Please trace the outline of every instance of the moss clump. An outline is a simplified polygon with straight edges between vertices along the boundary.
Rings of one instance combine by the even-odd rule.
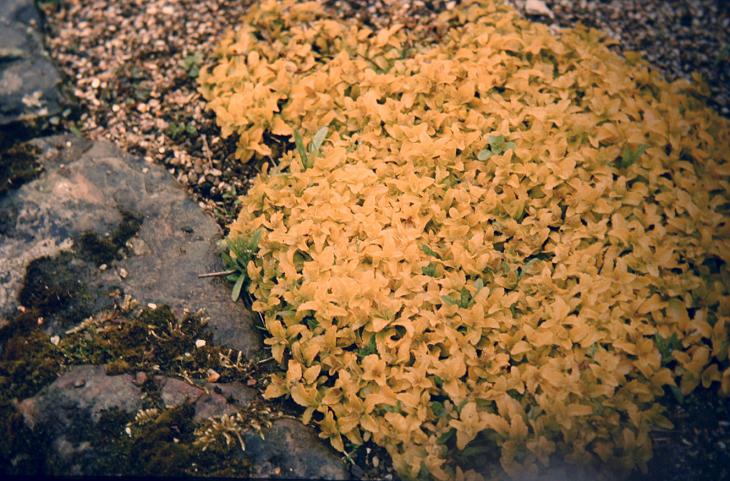
[[[136,460],[139,464],[139,473],[156,473],[169,476],[188,474],[191,469],[196,452],[190,445],[194,440],[194,426],[192,422],[194,410],[189,404],[177,408],[164,411],[150,423],[141,427],[133,434],[130,450],[130,457]]]
[[[206,347],[198,350],[194,345],[196,339],[209,339],[209,335],[205,332],[205,324],[198,316],[187,316],[178,321],[168,306],[161,306],[154,309],[146,308],[132,315],[109,312],[101,326],[95,326],[64,337],[59,345],[68,357],[80,363],[107,364],[110,373],[133,372],[141,370],[150,370],[154,365],[156,370],[163,372],[180,372],[184,370],[200,371],[208,368],[210,355],[215,348]]]
[[[11,147],[4,151],[0,152],[0,198],[7,193],[36,178],[43,170],[41,165],[37,160],[39,152],[37,147],[27,144],[19,144]]]
[[[31,475],[40,473],[44,464],[46,448],[42,435],[34,432],[26,426],[23,417],[16,409],[13,404],[3,399],[0,403],[0,473],[14,475]]]
[[[42,312],[60,312],[84,297],[86,293],[86,286],[80,284],[80,276],[84,271],[83,266],[76,262],[72,253],[65,252],[54,258],[46,256],[33,260],[27,270],[25,283],[20,293],[19,298],[20,303],[27,307],[32,306]]]
[[[194,347],[197,339],[210,339],[199,316],[187,316],[179,321],[166,305],[157,308],[126,312],[115,310],[98,314],[89,326],[66,336],[55,347],[37,323],[38,311],[30,310],[0,331],[0,342],[4,343],[0,357],[0,434],[6,434],[0,442],[0,473],[31,473],[66,474],[69,468],[65,461],[48,456],[48,437],[26,428],[22,418],[13,405],[13,401],[33,396],[43,387],[55,380],[67,366],[75,364],[107,364],[107,374],[144,371],[151,373],[164,373],[204,381],[211,367],[221,374],[221,380],[245,381],[250,374],[239,359],[229,351],[209,345],[201,348]],[[196,441],[193,407],[187,405],[172,409],[163,409],[157,386],[150,376],[142,387],[146,395],[146,407],[160,409],[159,414],[143,423],[134,423],[132,415],[117,411],[106,411],[99,422],[94,425],[81,413],[64,435],[72,444],[87,441],[94,447],[93,455],[82,460],[85,472],[103,474],[142,475],[153,473],[164,475],[202,474],[220,476],[244,476],[248,474],[249,464],[244,455],[231,455],[236,447],[216,443],[204,450]],[[131,437],[124,432],[127,426],[131,428]]]
[[[40,388],[54,380],[62,368],[63,362],[63,356],[60,350],[50,342],[48,335],[37,328],[37,311],[28,311],[0,331],[0,341],[2,348],[0,355],[0,400],[7,400],[18,398],[24,398],[35,394]]]
[[[138,232],[143,220],[141,215],[125,211],[121,211],[122,217],[121,221],[109,236],[101,236],[92,232],[86,232],[81,235],[76,244],[79,254],[99,265],[100,264],[107,263],[120,258],[120,251],[124,246],[126,242]]]
[[[213,446],[212,449],[202,450],[195,443],[194,407],[188,404],[177,407],[162,410],[141,422],[130,420],[125,421],[125,416],[108,416],[100,422],[95,432],[94,444],[105,446],[96,458],[90,472],[103,473],[115,473],[128,476],[156,474],[166,476],[202,475],[211,476],[248,476],[250,464],[242,453],[233,453],[231,448]],[[126,425],[130,430],[130,435],[124,433]]]
[[[51,343],[48,336],[39,329],[37,323],[37,311],[28,311],[0,330],[0,344],[3,348],[0,352],[0,460],[1,472],[9,474],[32,474],[37,472],[42,465],[45,449],[42,433],[35,433],[26,427],[22,417],[13,404],[16,399],[21,399],[34,395],[44,386],[55,380],[63,368],[63,356],[60,350]]]
[[[112,302],[105,289],[92,285],[93,267],[88,264],[74,252],[63,252],[55,257],[42,257],[31,262],[27,270],[25,283],[19,294],[19,302],[27,308],[34,310],[37,314],[45,319],[46,324],[56,323],[61,326],[75,325],[99,310],[110,306]]]
[[[142,216],[123,211],[121,221],[110,235],[101,237],[91,232],[85,232],[77,239],[73,250],[63,252],[54,257],[42,257],[31,262],[27,269],[25,283],[19,295],[19,301],[23,306],[34,308],[49,321],[55,321],[64,326],[75,324],[95,313],[112,305],[107,287],[93,285],[97,265],[110,262],[121,257],[120,251],[128,240],[137,233],[142,223]],[[12,212],[6,214],[11,217]]]

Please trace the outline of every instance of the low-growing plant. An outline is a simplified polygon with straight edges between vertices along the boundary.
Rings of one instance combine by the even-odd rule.
[[[242,291],[244,292],[250,282],[247,272],[248,263],[253,260],[257,253],[261,236],[261,230],[257,230],[248,237],[235,237],[227,239],[224,244],[226,250],[222,254],[225,265],[229,272],[227,279],[234,284],[231,291],[231,298],[234,302],[238,300]]]
[[[272,376],[266,397],[289,396],[339,452],[349,453],[370,440],[386,448],[402,478],[471,479],[496,473],[479,459],[494,459],[509,476],[533,475],[557,457],[588,465],[608,464],[617,471],[644,468],[651,455],[650,430],[671,425],[658,401],[669,390],[681,397],[704,385],[729,395],[730,249],[730,131],[728,122],[701,104],[686,81],[667,83],[637,57],[612,54],[607,37],[585,28],[565,29],[555,38],[545,26],[522,19],[513,9],[492,0],[465,0],[433,21],[434,37],[424,38],[397,25],[375,32],[353,20],[333,20],[319,3],[268,0],[253,6],[240,29],[221,40],[213,65],[200,70],[200,88],[225,135],[238,135],[237,156],[244,162],[273,156],[267,138],[290,139],[285,153],[264,168],[242,200],[240,216],[230,227],[227,266],[232,270],[233,298],[249,293],[268,333],[265,343],[287,372]]]

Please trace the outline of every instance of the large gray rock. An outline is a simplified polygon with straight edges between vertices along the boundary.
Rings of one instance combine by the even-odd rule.
[[[248,357],[263,349],[255,324],[258,320],[241,304],[230,301],[229,288],[221,279],[198,279],[199,274],[223,269],[215,244],[222,237],[219,227],[183,190],[163,168],[126,155],[108,142],[92,143],[69,136],[57,136],[30,142],[40,150],[39,161],[45,171],[41,176],[0,198],[0,310],[0,317],[10,317],[22,299],[37,300],[38,295],[22,292],[27,272],[38,270],[38,257],[53,257],[72,250],[75,254],[62,262],[68,285],[84,282],[71,287],[58,286],[58,275],[41,277],[35,290],[64,291],[53,298],[71,297],[85,289],[84,308],[74,311],[77,318],[89,315],[99,303],[88,298],[108,298],[107,292],[118,289],[144,303],[168,304],[179,317],[186,308],[191,311],[206,310],[215,343],[241,350]],[[80,241],[109,245],[124,228],[128,229],[124,258],[114,257],[105,261],[104,254],[79,249]],[[68,320],[81,321],[68,314],[63,325],[47,324],[52,332],[59,333],[68,328]],[[46,301],[49,318],[55,306]],[[130,217],[135,219],[134,230],[128,225]],[[91,269],[76,264],[92,264]],[[65,311],[73,311],[67,306],[62,306]]]
[[[160,397],[165,408],[177,407],[186,403],[193,404],[195,408],[194,421],[201,422],[210,418],[225,415],[232,415],[240,408],[245,407],[258,396],[256,391],[237,382],[221,384],[215,384],[209,383],[205,388],[192,385],[180,379],[170,377],[158,376],[155,380],[160,390]]]
[[[134,384],[132,375],[126,374],[112,376],[106,375],[104,366],[83,365],[74,367],[43,389],[35,396],[20,402],[18,409],[23,415],[28,426],[33,429],[43,425],[49,435],[62,434],[73,426],[79,416],[88,417],[92,423],[98,423],[101,415],[105,410],[116,409],[129,413],[137,411],[142,405],[140,388]]]
[[[43,389],[35,396],[18,403],[17,408],[23,417],[26,425],[41,440],[38,449],[44,450],[44,457],[40,460],[45,466],[41,471],[51,468],[53,474],[79,475],[87,474],[86,466],[91,465],[98,455],[98,447],[93,444],[93,434],[101,423],[103,416],[112,413],[122,413],[130,416],[142,407],[142,390],[133,383],[133,377],[127,374],[112,376],[106,375],[103,366],[76,366]],[[20,454],[21,458],[30,454]]]
[[[257,478],[302,479],[350,479],[346,467],[333,450],[324,444],[313,429],[302,424],[297,420],[286,418],[282,418],[274,421],[270,429],[265,432],[263,439],[255,433],[249,433],[246,437],[246,454],[251,460],[253,468],[252,477]]]
[[[0,0],[0,19],[9,22],[13,22],[37,28],[40,24],[40,18],[34,0]]]
[[[6,130],[13,126],[35,124],[60,113],[62,109],[62,96],[59,89],[62,80],[44,49],[38,28],[40,20],[33,0],[0,0],[0,129]],[[0,130],[0,137],[4,136]]]

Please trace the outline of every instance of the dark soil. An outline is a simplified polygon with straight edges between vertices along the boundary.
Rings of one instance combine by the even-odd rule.
[[[665,397],[663,403],[667,409],[667,417],[676,425],[672,431],[656,431],[653,436],[654,454],[646,474],[636,472],[631,481],[666,481],[673,480],[718,481],[730,479],[730,401],[720,396],[717,389],[705,389],[699,388],[686,398],[680,401],[671,396]]]

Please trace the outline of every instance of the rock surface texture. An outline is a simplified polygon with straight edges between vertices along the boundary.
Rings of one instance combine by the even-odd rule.
[[[262,348],[252,314],[233,302],[219,279],[198,279],[198,274],[222,270],[215,243],[222,237],[218,225],[197,206],[162,168],[125,155],[108,142],[91,143],[68,135],[31,141],[40,153],[39,160],[45,172],[41,177],[0,198],[0,217],[5,221],[0,236],[0,314],[8,316],[16,309],[23,296],[21,290],[28,266],[42,256],[54,257],[74,249],[78,256],[66,265],[87,264],[74,272],[76,283],[84,281],[91,296],[117,289],[144,303],[167,304],[178,314],[205,308],[216,343],[237,349],[250,357]],[[60,334],[72,324],[83,320],[66,318],[48,326],[54,334]],[[85,309],[86,316],[96,309],[92,306]]]
[[[0,0],[0,129],[5,129],[6,133],[0,133],[0,141],[9,136],[9,128],[15,130],[29,124],[37,124],[52,116],[59,114],[62,109],[62,97],[60,91],[61,78],[57,70],[44,50],[39,30],[40,18],[32,0]]]

